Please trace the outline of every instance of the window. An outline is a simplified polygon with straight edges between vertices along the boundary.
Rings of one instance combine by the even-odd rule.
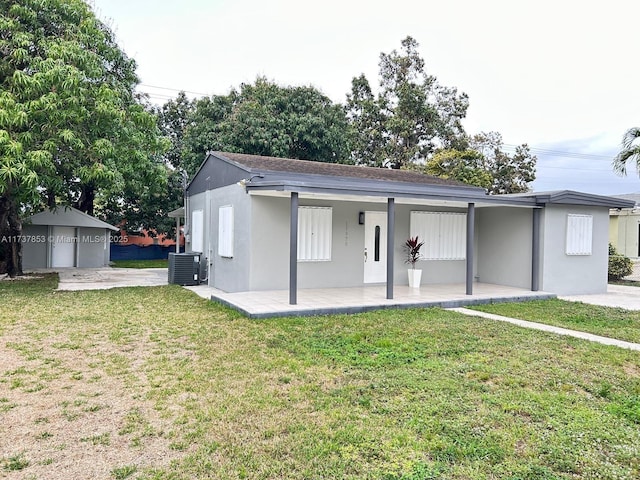
[[[425,242],[422,251],[421,260],[464,260],[466,256],[466,213],[412,211],[410,215],[410,237],[418,236],[420,240]]]
[[[298,248],[297,257],[298,261],[331,261],[332,236],[332,207],[299,207],[298,212]]]
[[[566,255],[592,255],[592,241],[593,219],[592,215],[587,215],[567,214]]]
[[[203,210],[195,210],[192,212],[191,235],[191,248],[193,252],[203,252]]]
[[[233,206],[230,205],[219,207],[218,245],[218,253],[220,256],[229,258],[233,257],[234,227],[234,223]]]

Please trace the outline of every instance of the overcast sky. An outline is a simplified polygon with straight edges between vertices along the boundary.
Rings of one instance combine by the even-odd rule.
[[[638,61],[640,2],[633,0],[608,0],[602,3],[571,0],[386,0],[324,0],[320,2],[288,0],[94,0],[94,11],[115,31],[119,45],[137,62],[142,91],[150,93],[154,101],[161,103],[182,89],[194,96],[221,95],[244,82],[252,83],[259,74],[282,85],[314,85],[336,102],[344,103],[352,78],[364,72],[372,85],[378,84],[378,54],[400,48],[400,41],[409,34],[417,40],[429,74],[436,76],[440,83],[468,93],[471,105],[464,123],[467,132],[500,131],[507,146],[528,143],[538,158],[538,178],[533,185],[534,191],[569,189],[602,194],[640,192],[640,182],[634,166],[625,179],[612,174],[611,164],[626,129],[640,125],[640,65]]]

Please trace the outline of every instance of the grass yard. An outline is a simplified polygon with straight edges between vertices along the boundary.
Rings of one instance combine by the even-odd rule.
[[[135,268],[139,269],[150,268],[168,268],[168,259],[157,259],[155,260],[118,260],[112,261],[112,266],[115,268]]]
[[[557,326],[636,343],[640,343],[640,311],[632,311],[619,308],[600,307],[577,302],[572,302],[556,299],[525,302],[484,305],[470,308],[490,313]]]
[[[105,478],[122,479],[421,479],[631,479],[640,477],[640,354],[436,309],[385,311],[357,315],[251,321],[176,286],[116,289],[90,292],[57,292],[55,276],[42,279],[0,282],[0,295],[4,307],[0,315],[0,477],[11,479]]]

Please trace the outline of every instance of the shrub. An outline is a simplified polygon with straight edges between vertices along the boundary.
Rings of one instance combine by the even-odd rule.
[[[633,273],[633,262],[627,257],[618,253],[613,245],[609,244],[608,273],[609,280],[619,280]]]

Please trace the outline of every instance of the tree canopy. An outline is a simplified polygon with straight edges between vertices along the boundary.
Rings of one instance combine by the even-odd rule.
[[[381,53],[379,65],[379,94],[374,96],[369,82],[363,74],[353,79],[351,93],[347,95],[346,108],[351,127],[352,157],[354,163],[372,166],[386,166],[397,168],[424,161],[439,148],[466,148],[465,135],[461,121],[465,117],[469,102],[466,94],[458,93],[457,89],[440,85],[436,77],[426,72],[424,60],[418,54],[418,42],[410,36],[402,41],[402,52]]]
[[[38,210],[43,206],[72,205],[92,214],[96,194],[118,195],[126,184],[136,183],[151,188],[166,181],[166,173],[160,155],[167,146],[157,127],[155,117],[135,94],[134,89],[138,82],[134,61],[128,58],[118,46],[109,28],[97,19],[86,3],[81,0],[0,0],[0,146],[0,235],[16,238],[21,232],[20,214],[26,210]],[[14,242],[0,249],[0,270],[15,274],[21,271],[20,244]]]
[[[468,184],[485,188],[490,194],[502,194],[527,192],[529,188],[528,184],[535,179],[537,157],[531,154],[529,147],[525,144],[516,147],[513,154],[509,154],[504,151],[502,138],[500,134],[496,132],[478,134],[468,139],[469,148],[465,150],[445,149],[436,152],[426,163],[424,167],[425,173],[458,180]]]
[[[347,123],[343,109],[315,88],[310,86],[284,87],[259,76],[253,84],[242,84],[239,89],[233,89],[229,94],[206,97],[190,102],[183,95],[165,104],[160,112],[161,126],[174,142],[169,159],[174,168],[182,168],[193,175],[209,150],[217,150],[269,156],[275,156],[327,162],[345,162],[348,158],[347,135]]]
[[[613,168],[616,173],[623,176],[627,174],[627,164],[630,162],[635,163],[637,172],[640,176],[640,128],[635,127],[628,130],[623,137],[622,148],[613,161]]]

